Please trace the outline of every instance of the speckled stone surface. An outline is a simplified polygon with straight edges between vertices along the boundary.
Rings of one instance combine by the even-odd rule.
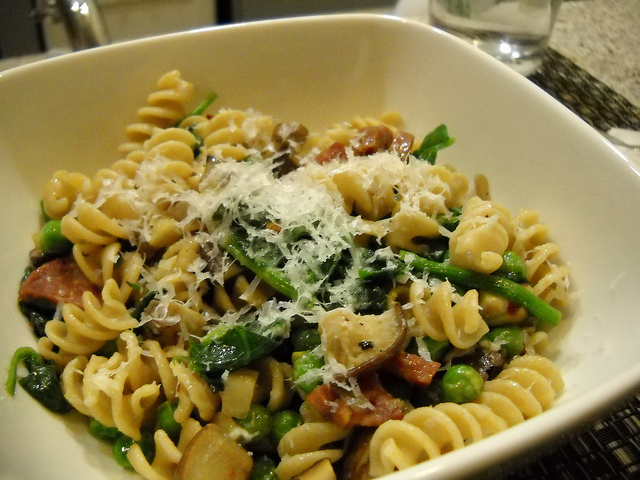
[[[640,0],[589,0],[571,1],[567,0],[562,5],[550,43],[551,47],[617,92],[636,106],[640,106]]]

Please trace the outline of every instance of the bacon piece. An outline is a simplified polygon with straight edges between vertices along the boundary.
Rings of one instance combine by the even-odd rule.
[[[338,142],[333,143],[333,144],[322,151],[316,156],[315,160],[318,164],[322,164],[327,163],[335,159],[339,159],[341,161],[347,161],[347,156],[345,146]]]
[[[402,160],[405,160],[411,152],[413,148],[413,144],[415,139],[414,135],[406,132],[399,132],[394,138],[391,146],[391,150],[397,153]]]
[[[362,395],[374,408],[356,405],[357,399],[352,394],[343,392],[336,386],[332,384],[324,384],[317,387],[308,395],[307,399],[321,415],[329,421],[343,428],[348,428],[356,426],[376,427],[388,420],[395,419],[402,419],[404,415],[403,404],[402,400],[395,398],[383,388],[376,373],[359,376],[358,381]]]
[[[305,399],[326,419],[342,428],[346,428],[349,424],[352,414],[352,410],[340,396],[338,388],[334,385],[329,383],[317,386]]]
[[[415,385],[424,386],[430,385],[433,377],[439,369],[441,364],[437,362],[429,361],[420,356],[403,351],[398,353],[385,364],[384,369],[392,372],[404,378],[410,383]]]
[[[72,257],[61,257],[45,263],[30,273],[21,286],[19,292],[19,302],[24,302],[45,300],[51,302],[53,306],[63,303],[72,303],[82,308],[82,294],[86,291],[90,291],[96,295],[100,293],[100,289],[86,277]]]
[[[370,155],[377,152],[386,151],[391,147],[393,140],[393,134],[390,128],[383,125],[373,126],[363,128],[360,132],[360,136],[356,140],[356,142],[353,148],[355,154],[361,156]]]

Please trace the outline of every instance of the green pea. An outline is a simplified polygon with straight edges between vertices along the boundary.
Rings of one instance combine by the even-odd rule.
[[[291,336],[292,343],[295,351],[305,351],[312,350],[321,344],[321,337],[317,328],[310,327],[312,328],[304,328],[292,331]]]
[[[237,424],[253,436],[250,442],[253,444],[258,443],[266,438],[272,432],[272,416],[267,408],[259,404],[251,404],[248,415],[243,418],[236,419]]]
[[[486,337],[493,342],[498,342],[505,350],[508,356],[511,357],[522,354],[524,350],[524,335],[522,329],[514,325],[504,326],[493,328],[487,333]]]
[[[276,466],[275,462],[267,456],[262,456],[254,460],[253,468],[252,469],[248,480],[280,480],[275,470]]]
[[[441,385],[442,397],[445,402],[452,402],[460,404],[472,401],[482,393],[484,381],[480,374],[472,367],[468,365],[461,364],[455,365],[448,369],[443,376]]]
[[[134,443],[138,444],[148,462],[151,463],[155,454],[155,445],[153,435],[147,432],[143,432],[141,439],[136,442],[132,438],[122,434],[115,442],[113,448],[113,455],[119,465],[125,468],[133,469],[132,465],[127,457],[129,450]]]
[[[308,379],[304,381],[300,381],[298,380],[308,373],[321,368],[324,364],[324,360],[323,357],[319,357],[307,351],[308,352],[297,352],[294,354],[292,371],[292,377],[294,384],[304,392],[309,393],[322,382],[321,378],[319,376],[315,379]]]
[[[61,220],[49,220],[42,228],[39,234],[37,242],[40,249],[44,254],[58,254],[63,253],[71,249],[72,244],[61,232]]]
[[[522,283],[527,281],[527,269],[522,257],[511,251],[506,251],[503,255],[503,263],[496,272],[497,274],[502,275],[515,282]]]
[[[283,436],[292,429],[302,424],[302,417],[298,412],[291,410],[283,410],[274,414],[273,417],[272,432],[271,437],[275,446],[279,443]]]
[[[89,425],[90,432],[92,435],[100,440],[105,441],[112,443],[116,441],[122,435],[116,427],[108,427],[103,424],[94,418],[91,418]]]
[[[158,408],[158,418],[157,420],[159,428],[165,431],[170,438],[175,442],[177,442],[180,436],[182,426],[175,420],[174,415],[177,406],[177,402],[165,401]]]

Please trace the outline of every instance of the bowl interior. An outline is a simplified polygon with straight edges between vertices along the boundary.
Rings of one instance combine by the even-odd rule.
[[[640,257],[635,250],[635,240],[640,234],[640,218],[632,213],[640,201],[640,173],[578,118],[519,75],[462,42],[418,23],[368,15],[342,15],[255,23],[203,30],[120,44],[61,57],[0,74],[0,195],[5,228],[1,230],[3,270],[1,296],[6,334],[0,337],[0,360],[7,363],[14,348],[35,343],[16,306],[17,285],[28,258],[32,233],[37,229],[38,205],[43,185],[58,168],[90,174],[115,162],[126,124],[136,121],[136,112],[163,73],[175,69],[196,85],[195,98],[203,98],[210,90],[218,93],[217,107],[254,108],[284,121],[299,121],[314,130],[354,116],[376,116],[390,109],[402,113],[409,131],[419,136],[444,122],[457,143],[439,156],[439,161],[452,164],[470,178],[481,172],[489,178],[493,198],[517,213],[522,207],[538,210],[561,248],[563,260],[571,266],[576,303],[567,319],[552,334],[552,352],[565,377],[567,387],[553,410],[510,431],[434,462],[399,474],[397,478],[442,478],[467,473],[518,452],[601,411],[640,385],[640,322],[635,321],[640,307]],[[17,432],[17,438],[3,438],[0,454],[8,478],[39,478],[36,457],[66,478],[126,478],[101,446],[70,418],[62,423],[27,398],[25,393],[14,398],[0,397],[0,427]],[[48,445],[35,453],[28,448],[30,435]],[[476,455],[478,463],[455,460]]]

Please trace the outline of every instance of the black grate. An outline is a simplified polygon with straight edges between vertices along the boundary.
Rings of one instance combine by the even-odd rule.
[[[634,105],[625,98],[557,52],[551,49],[547,52],[541,70],[528,78],[566,106],[592,126],[601,130],[606,131],[613,127],[640,130],[640,109]]]
[[[592,426],[590,430],[584,432],[551,453],[547,454],[506,476],[507,480],[547,480],[551,479],[566,480],[627,480],[640,479],[640,394],[634,397],[614,413]]]

